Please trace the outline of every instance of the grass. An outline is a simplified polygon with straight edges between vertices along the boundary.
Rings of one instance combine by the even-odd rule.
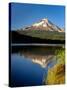
[[[55,54],[57,62],[54,66],[48,69],[48,73],[47,75],[46,82],[44,79],[44,83],[48,84],[47,85],[60,84],[64,84],[65,82],[65,49],[63,48],[59,48],[55,49]],[[53,48],[53,50],[54,50],[54,49]]]

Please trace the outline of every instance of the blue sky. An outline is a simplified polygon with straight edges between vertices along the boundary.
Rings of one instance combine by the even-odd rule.
[[[37,22],[42,19],[45,18],[47,18],[55,24],[61,28],[64,28],[65,19],[64,21],[65,17],[65,7],[63,6],[46,5],[36,4],[31,4],[17,3],[11,3],[11,30],[14,30],[23,28],[27,26],[29,26],[36,22]]]

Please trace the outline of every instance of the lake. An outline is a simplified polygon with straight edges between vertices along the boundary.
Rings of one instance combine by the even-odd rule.
[[[53,47],[37,46],[14,46],[12,47],[11,58],[11,86],[15,87],[20,86],[30,86],[43,85],[43,81],[44,79],[46,83],[46,81],[47,73],[49,68],[53,67],[56,63],[55,49],[57,49]],[[47,84],[45,83],[44,83],[45,85]]]

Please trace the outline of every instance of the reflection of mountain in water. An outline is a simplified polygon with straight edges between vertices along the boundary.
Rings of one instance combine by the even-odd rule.
[[[32,60],[32,62],[39,64],[43,67],[46,67],[49,62],[50,62],[51,58],[53,58],[53,55],[46,55],[48,56],[44,55],[37,55],[30,53],[22,53],[26,59],[27,58],[28,58]]]
[[[55,56],[54,57],[55,53],[55,52],[51,47],[50,49],[46,47],[47,48],[43,47],[35,47],[31,48],[33,47],[29,47],[27,48],[22,48],[20,52],[19,50],[18,53],[22,56],[24,56],[24,58],[30,58],[28,59],[32,60],[33,63],[36,63],[42,66],[42,67],[46,67],[50,64],[48,63],[54,63],[55,62],[54,58]]]

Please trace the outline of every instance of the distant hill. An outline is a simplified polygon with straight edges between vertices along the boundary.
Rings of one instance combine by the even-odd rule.
[[[10,31],[10,37],[11,43],[33,43],[46,44],[64,44],[65,42],[65,40],[59,40],[61,39],[57,40],[52,40],[54,39],[50,40],[52,39],[46,39],[48,38],[44,39],[45,38],[41,39],[43,38],[33,37],[28,35],[22,34],[24,32],[20,33],[22,32],[12,31]],[[49,35],[49,34],[48,33],[48,35]]]
[[[54,32],[50,31],[39,30],[35,30],[31,29],[33,30],[23,30],[25,31],[21,30],[17,31],[20,35],[25,35],[38,38],[42,39],[46,39],[57,40],[65,40],[65,32],[61,32],[53,31]]]

